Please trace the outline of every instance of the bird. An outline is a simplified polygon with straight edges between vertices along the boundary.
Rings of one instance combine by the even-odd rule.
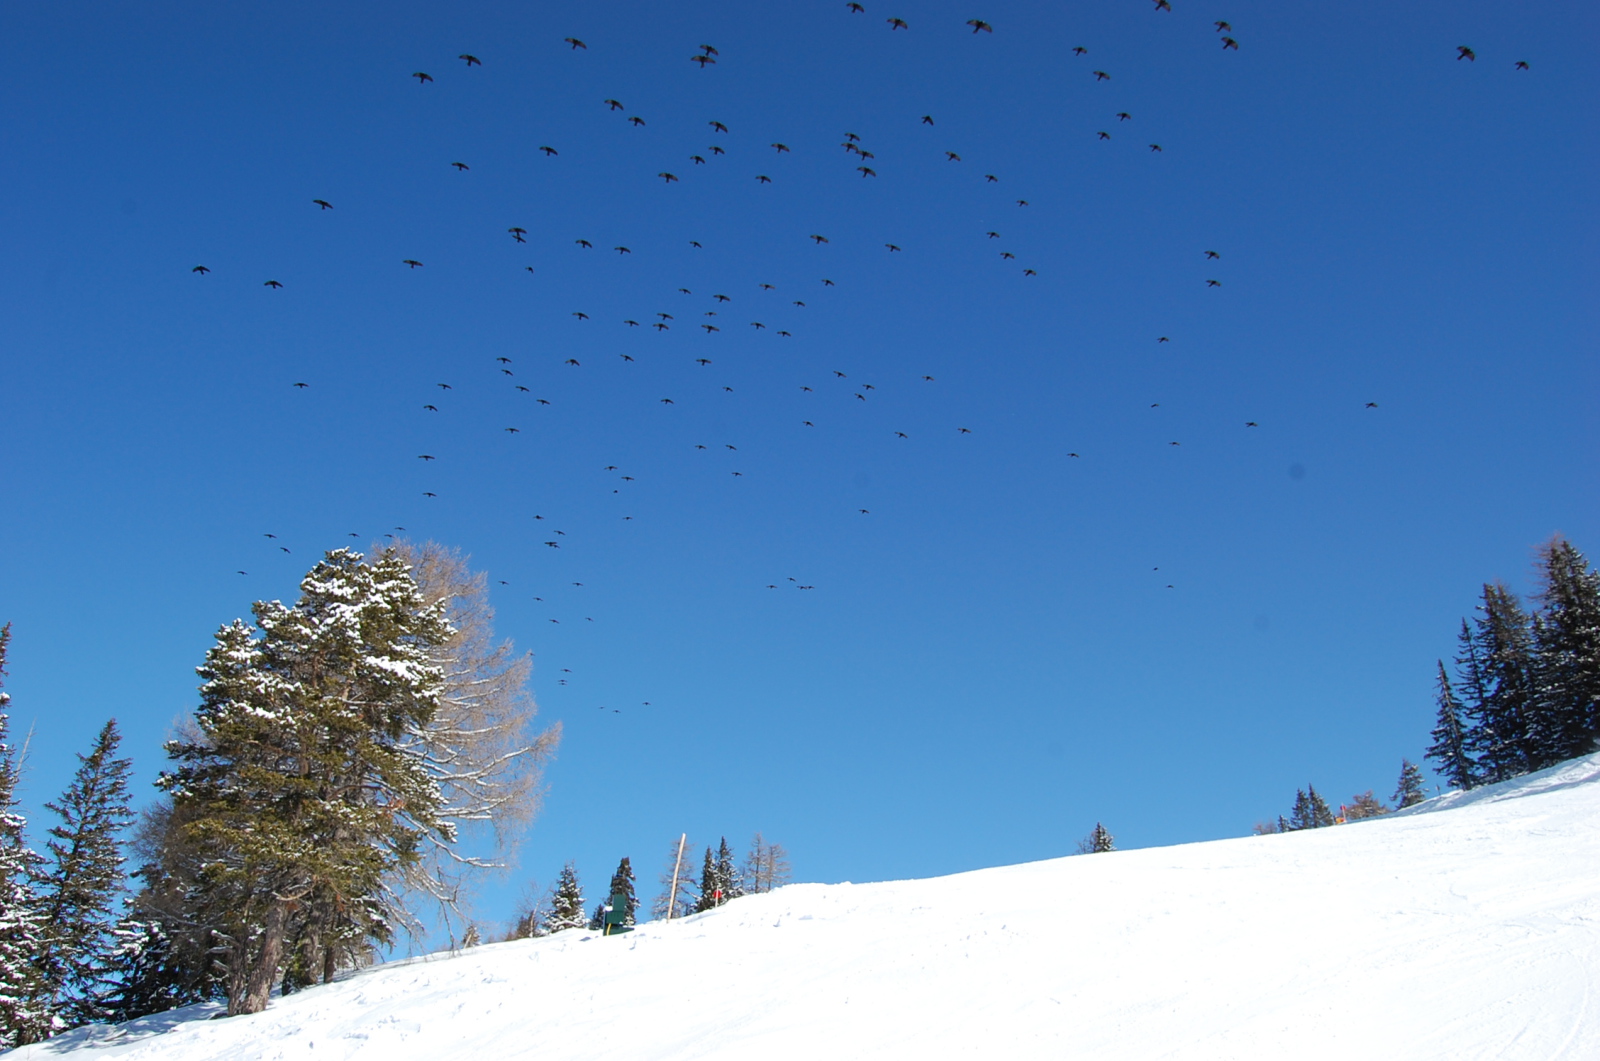
[[[1148,146],[1152,152],[1162,152],[1162,147],[1158,144],[1153,143]]]
[[[638,116],[629,116],[628,121],[636,127],[640,127],[646,125],[645,120]]]
[[[1015,255],[1010,252],[1001,251],[1001,255],[1002,259],[1009,260],[1014,260]]]
[[[526,271],[527,271],[531,274],[535,272],[534,268],[531,266],[525,266]]]
[[[868,509],[860,509],[857,511],[861,514],[870,514]]]
[[[808,238],[812,238],[817,244],[823,244],[829,242],[828,238],[817,234],[813,234]]]
[[[521,385],[516,385],[516,390],[523,392],[528,393],[531,391],[528,387]]]
[[[706,160],[701,155],[692,155],[688,157],[694,164],[701,165],[706,164]],[[666,176],[666,174],[661,174],[662,176]]]
[[[1156,10],[1165,10],[1169,12],[1172,11],[1169,0],[1155,0],[1155,6]]]
[[[432,461],[436,459],[436,457],[432,455],[427,454],[419,455],[419,459],[426,461]]]
[[[695,361],[703,367],[713,364],[712,360],[705,358],[699,358]]]
[[[1528,62],[1524,61],[1516,61],[1513,67],[1518,70],[1529,70],[1530,68]]]
[[[587,249],[592,249],[592,243],[585,239],[575,239],[575,244]]]
[[[1218,33],[1231,32],[1232,27],[1227,21],[1218,21],[1214,23],[1216,30]]]
[[[422,408],[428,411],[438,411],[437,407],[431,404],[425,404]]]
[[[961,161],[960,157],[957,153],[947,150],[945,153],[947,157],[947,160],[954,161]]]
[[[980,32],[993,32],[992,26],[985,21],[978,19],[971,19],[966,22],[966,25],[972,26],[974,35]]]
[[[586,44],[581,40],[571,37],[566,37],[563,42],[569,43],[573,50],[582,49],[587,50]]]
[[[964,434],[968,434],[972,433],[970,429],[965,427],[958,427],[958,433]]]
[[[1237,41],[1231,37],[1222,37],[1222,50],[1238,50],[1239,46]]]
[[[990,174],[986,174],[985,177],[986,182],[998,182],[997,176]]]
[[[713,294],[713,299],[719,302],[730,302],[732,299],[724,294]]]
[[[469,68],[475,65],[482,65],[481,60],[470,54],[462,54],[457,57],[464,61]]]
[[[513,237],[516,242],[524,243],[527,241],[523,238],[526,233],[524,228],[513,226],[507,230]]]
[[[237,573],[241,575],[248,575],[248,572],[243,570],[238,570]]]
[[[823,285],[829,287],[836,286],[833,281],[825,278],[821,280]]]
[[[1087,48],[1080,46],[1075,46],[1072,50],[1073,54],[1079,56],[1087,54]]]
[[[551,146],[543,145],[538,149],[548,156],[553,156],[558,155],[559,152]]]
[[[1095,79],[1098,80],[1110,80],[1110,75],[1103,71],[1096,70],[1092,72]]]
[[[574,311],[570,314],[581,320],[585,320],[589,319],[587,314],[581,311]]]
[[[457,161],[451,163],[452,166],[458,169],[458,171],[466,171],[470,169],[468,165],[462,162]]]
[[[709,65],[715,64],[716,60],[709,55],[703,54],[690,57],[690,61],[694,61],[704,69]]]
[[[1023,271],[1023,275],[1028,276],[1037,276],[1037,272],[1031,268],[1025,268]]]
[[[503,430],[509,433],[519,433],[521,429],[514,427],[508,427]]]
[[[1025,207],[1030,205],[1029,200],[1017,199],[1016,204],[1021,207]]]
[[[708,123],[712,126],[715,131],[723,133],[728,133],[728,127],[720,121],[713,120]]]
[[[434,81],[431,75],[420,71],[418,72],[414,72],[411,76],[418,79],[420,85],[421,84]]]
[[[697,241],[693,240],[689,241],[691,246],[697,248],[701,248],[702,244]]]
[[[775,142],[769,145],[775,149],[778,154],[790,152],[790,148],[784,144]]]
[[[921,378],[925,381],[934,381],[935,377],[928,375],[923,375]]]
[[[795,300],[791,303],[797,307],[804,308],[807,304],[803,301],[799,300]]]
[[[855,13],[860,13],[864,12],[864,8],[862,4],[853,0],[846,5],[849,10]]]
[[[283,285],[279,282],[275,280],[269,280],[263,283],[264,285],[272,288],[281,288]]]
[[[209,273],[211,270],[207,267],[203,265],[197,265],[190,270],[194,273],[203,274]]]
[[[1165,343],[1170,341],[1168,336],[1159,336],[1157,342],[1160,343]]]
[[[858,166],[857,168],[862,174],[864,178],[870,176],[874,177],[877,175],[875,170],[865,166]]]
[[[1250,421],[1246,422],[1244,426],[1249,427],[1259,427],[1258,422]]]
[[[921,124],[935,125],[935,122],[931,115],[925,115],[921,117]]]
[[[620,101],[613,99],[607,99],[602,101],[610,110],[614,111],[624,109],[624,105]]]
[[[1131,120],[1131,114],[1126,112],[1119,112],[1115,115],[1119,121]]]
[[[617,246],[612,248],[620,254],[627,254],[631,253],[631,249],[625,246]]]
[[[439,383],[435,385],[441,389],[448,390],[453,389],[452,385],[445,383]]]
[[[899,18],[891,18],[887,20],[891,27],[891,31],[902,29],[909,29],[908,24],[903,20]]]
[[[1378,403],[1368,401],[1370,402],[1365,403],[1365,408],[1379,408]]]
[[[1471,61],[1475,61],[1476,57],[1475,52],[1470,47],[1464,46],[1458,46],[1458,52],[1457,61],[1464,59]]]
[[[639,322],[631,319],[624,319],[623,323],[626,325],[635,327],[639,326]]]
[[[895,432],[896,437],[904,439],[908,439],[909,436],[905,433],[900,431]]]
[[[436,498],[438,496],[436,493],[428,491],[424,491],[423,496],[432,498]]]
[[[713,155],[722,155],[726,153],[724,149],[716,145],[711,145],[709,149]]]
[[[304,389],[309,387],[309,384],[304,382],[297,382],[292,385],[298,389]]]
[[[802,421],[803,425],[806,426],[811,427],[815,426],[813,422],[806,420],[808,421]]]
[[[1212,250],[1207,250],[1204,252],[1206,259],[1220,259],[1220,254]]]
[[[669,398],[662,398],[659,402],[666,404],[674,404],[673,400]]]
[[[900,246],[890,243],[886,243],[885,246],[890,252],[898,252],[902,250]]]
[[[719,54],[718,50],[713,46],[702,44],[700,48],[703,53],[709,55],[715,55]]]
[[[316,205],[318,205],[320,209],[327,210],[332,208],[332,204],[325,200],[321,199],[313,199],[312,202]]]
[[[763,175],[757,175],[756,180],[761,183],[771,183],[770,177]]]
[[[719,331],[721,330],[717,326],[710,324],[702,324],[701,327],[709,333]]]
[[[846,139],[852,142],[859,142],[860,138],[858,135],[847,131],[844,135]]]
[[[1111,139],[1110,134],[1105,131],[1098,131],[1098,138],[1102,140],[1107,140]]]

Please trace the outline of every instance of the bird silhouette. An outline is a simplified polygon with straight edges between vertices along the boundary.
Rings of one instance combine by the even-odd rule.
[[[1518,70],[1529,70],[1530,68],[1528,62],[1524,61],[1516,61],[1513,67]]]
[[[550,146],[541,146],[537,149],[549,156],[554,156],[560,154],[557,150]]]
[[[304,389],[309,387],[309,384],[304,382],[297,382],[292,385],[298,389]]]
[[[436,406],[429,404],[425,404],[422,408],[428,411],[438,411],[438,408]]]
[[[432,455],[427,454],[418,455],[420,460],[427,461],[432,461],[436,459],[436,457]]]
[[[891,31],[909,28],[907,23],[903,20],[899,18],[891,18],[886,20],[891,27]]]
[[[638,116],[630,116],[628,119],[629,123],[637,127],[643,126],[647,124],[644,119]]]
[[[761,183],[771,183],[770,177],[763,175],[757,175],[756,180]]]
[[[275,280],[269,280],[264,283],[264,285],[272,288],[281,288],[283,285],[279,282]]]
[[[1098,80],[1110,80],[1110,75],[1103,71],[1096,70],[1092,72],[1095,79]]]
[[[566,37],[563,42],[569,43],[573,50],[582,49],[587,50],[587,45],[581,40],[571,37]]]
[[[318,205],[320,209],[327,210],[332,208],[332,204],[325,200],[321,199],[313,199],[312,202],[316,205]]]
[[[1365,404],[1365,408],[1370,408],[1374,409],[1379,407],[1377,402],[1367,402]]]
[[[784,144],[775,142],[769,145],[769,146],[773,147],[778,154],[790,152],[790,148]]]
[[[562,363],[576,367],[581,367],[581,364],[578,360],[571,358]]]
[[[1258,422],[1250,421],[1246,422],[1244,426],[1249,427],[1259,427]]]
[[[1220,259],[1220,254],[1211,249],[1204,252],[1206,259]]]
[[[997,176],[990,174],[986,174],[985,177],[986,182],[998,182]]]
[[[727,133],[729,131],[727,126],[719,121],[713,120],[708,123],[712,126],[715,131],[723,133]]]
[[[872,169],[863,165],[856,167],[862,174],[864,178],[869,176],[874,177],[878,174]]]
[[[706,160],[700,155],[692,155],[688,157],[694,164],[701,165],[706,164]],[[668,176],[665,174],[659,174],[662,176]]]
[[[460,171],[466,171],[470,169],[468,165],[462,162],[457,161],[450,164]]]
[[[1470,47],[1464,46],[1458,46],[1458,52],[1457,61],[1464,59],[1471,61],[1475,61],[1476,57],[1475,52]]]
[[[1153,143],[1148,146],[1152,152],[1162,152],[1162,147],[1158,144]]]
[[[690,61],[694,61],[704,69],[709,65],[715,64],[716,60],[709,55],[703,54],[690,57]]]
[[[945,153],[948,161],[960,161],[961,159],[957,153],[947,150]]]
[[[527,231],[520,227],[514,227],[508,229],[509,234],[511,234],[516,242],[524,243],[527,241],[523,238]]]
[[[863,5],[853,0],[846,4],[847,8],[854,13],[861,13],[865,11]]]
[[[723,155],[726,153],[724,149],[716,145],[711,145],[709,149],[713,155]]]
[[[449,390],[453,389],[452,385],[445,383],[439,383],[435,385],[444,390]]]
[[[985,21],[977,19],[967,20],[966,25],[973,27],[973,33],[976,34],[980,32],[993,32],[992,26]]]
[[[1023,271],[1023,275],[1028,276],[1037,276],[1037,272],[1031,268],[1025,268]]]
[[[631,253],[631,249],[625,246],[618,246],[613,248],[613,249],[621,254],[627,254]]]
[[[1208,279],[1206,283],[1208,287],[1221,287],[1221,282],[1217,280],[1213,279]]]
[[[581,320],[585,320],[590,319],[586,313],[579,311],[573,311],[571,315]]]
[[[431,75],[420,71],[412,74],[411,76],[419,80],[419,84],[431,82],[434,80]]]
[[[1222,50],[1238,50],[1239,46],[1237,41],[1231,37],[1222,37]]]
[[[475,65],[482,65],[481,60],[470,54],[462,54],[457,57],[464,61],[469,68]]]
[[[1109,133],[1105,131],[1099,131],[1097,135],[1099,139],[1104,140],[1108,140],[1112,138]]]
[[[620,101],[613,99],[607,99],[602,102],[611,110],[614,111],[624,109],[624,105]]]
[[[1079,56],[1087,54],[1087,48],[1080,46],[1076,46],[1072,48],[1073,54]]]
[[[890,243],[886,243],[885,246],[890,252],[898,252],[902,250],[900,246]]]
[[[586,249],[592,249],[592,243],[585,239],[577,239],[574,243]]]
[[[1232,27],[1227,21],[1218,21],[1214,23],[1216,31],[1220,33],[1231,32]]]
[[[203,265],[197,265],[192,268],[191,272],[203,275],[211,271],[209,268]]]

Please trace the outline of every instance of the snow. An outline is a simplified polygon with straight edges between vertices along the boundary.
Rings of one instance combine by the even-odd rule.
[[[613,939],[580,930],[383,966],[281,1000],[254,1016],[212,1021],[215,1006],[196,1007],[119,1027],[82,1029],[13,1056],[234,1061],[475,1058],[648,1059],[787,1057],[1338,1059],[1596,1058],[1600,1044],[1600,754],[1472,793],[1454,793],[1393,816],[1313,831],[1065,858],[919,881],[795,885],[668,924],[650,924]]]

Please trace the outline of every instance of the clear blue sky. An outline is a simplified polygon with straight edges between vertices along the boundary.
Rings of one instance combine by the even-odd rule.
[[[504,918],[529,877],[547,884],[568,858],[596,892],[624,853],[650,878],[680,830],[702,843],[763,832],[787,845],[801,880],[883,880],[1056,856],[1103,820],[1127,847],[1243,834],[1311,782],[1332,798],[1393,787],[1401,757],[1420,758],[1432,720],[1431,675],[1485,579],[1528,587],[1532,547],[1557,532],[1597,552],[1597,14],[1590,4],[1174,2],[1169,13],[1144,0],[836,3],[467,3],[13,3],[0,12],[0,226],[1,620],[13,621],[14,727],[35,727],[25,794],[34,808],[57,792],[105,716],[119,717],[146,795],[169,724],[194,705],[197,666],[215,629],[261,598],[288,598],[320,552],[394,531],[459,547],[493,580],[498,631],[536,654],[535,696],[566,735],[518,872],[485,898],[485,920]]]

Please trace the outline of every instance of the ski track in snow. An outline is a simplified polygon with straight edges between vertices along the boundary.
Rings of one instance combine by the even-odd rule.
[[[81,1029],[11,1056],[164,1061],[415,1061],[453,1058],[660,1059],[782,1057],[1213,1059],[1600,1059],[1600,754],[1498,785],[1444,796],[1397,815],[1314,831],[1059,859],[918,881],[794,885],[711,912],[607,939],[582,930],[381,966],[274,1002],[262,1015],[209,1021],[220,1007],[199,1006],[119,1026]]]

